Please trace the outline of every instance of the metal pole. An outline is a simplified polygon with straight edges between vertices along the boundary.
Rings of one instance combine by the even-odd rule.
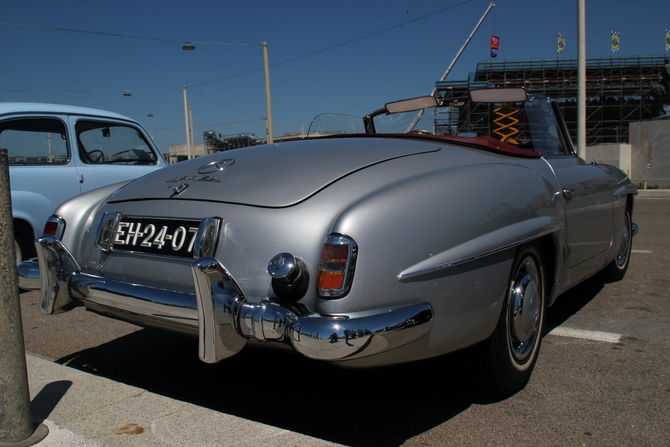
[[[32,421],[22,325],[17,279],[16,260],[13,237],[14,233],[12,214],[7,149],[0,149],[0,272],[0,341],[0,445],[32,445],[45,438],[49,430],[42,424],[35,431]]]
[[[188,109],[187,88],[184,84],[183,89],[184,110],[185,122],[186,135],[187,151],[187,159],[190,160],[192,156],[190,132]]]
[[[195,152],[195,144],[193,128],[193,117],[192,108],[190,107],[188,108],[189,112],[189,130],[191,149],[192,147],[193,152]]]
[[[586,55],[585,33],[586,29],[585,20],[585,0],[578,0],[578,83],[577,106],[577,148],[578,156],[585,160],[586,154],[585,152],[586,148],[586,81],[585,77]]]
[[[440,81],[444,81],[463,52],[485,19],[492,8],[496,6],[494,3],[490,3],[488,7],[470,34],[450,64],[445,72],[440,79]],[[413,130],[418,122],[421,118],[423,114],[424,110],[420,110],[406,131],[409,132]],[[431,96],[434,96],[437,90],[436,86],[431,92]]]
[[[262,42],[264,66],[265,82],[266,105],[267,121],[267,143],[272,145],[273,141],[273,135],[272,112],[270,86],[269,61],[268,53],[268,49],[267,42]]]

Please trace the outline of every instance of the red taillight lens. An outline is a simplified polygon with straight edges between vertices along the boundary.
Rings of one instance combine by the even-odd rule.
[[[319,266],[319,270],[317,280],[317,287],[319,296],[326,298],[339,298],[345,296],[349,291],[353,277],[354,270],[357,253],[357,247],[355,242],[351,239],[347,237],[338,235],[331,235],[325,241]]]
[[[52,236],[58,239],[62,237],[64,231],[65,225],[64,220],[56,216],[51,216],[47,221],[44,228],[43,232],[43,236]]]
[[[58,224],[55,222],[47,222],[44,228],[43,234],[45,235],[49,235],[54,236],[56,233],[58,228]]]

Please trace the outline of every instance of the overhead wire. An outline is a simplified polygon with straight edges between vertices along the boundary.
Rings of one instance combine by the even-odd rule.
[[[422,16],[406,21],[396,25],[318,50],[278,62],[270,64],[270,67],[276,67],[338,48],[387,32],[450,10],[474,1],[475,0],[465,0],[456,4]],[[191,42],[189,43],[220,45],[237,45],[258,46],[261,44],[234,43],[220,42],[202,42],[185,40],[170,39],[102,32],[71,29],[65,28],[18,24],[0,22],[0,25],[34,28],[60,31],[103,35],[117,37],[140,39],[181,43]],[[263,70],[262,66],[259,68],[212,80],[193,84],[186,86],[189,88],[222,81],[257,72]],[[0,90],[6,92],[117,92],[117,90],[110,91],[104,90],[79,90],[75,91],[67,90],[52,90],[48,91],[28,90]],[[133,91],[161,91],[178,89],[182,87],[170,87],[172,88],[154,89],[133,89]]]

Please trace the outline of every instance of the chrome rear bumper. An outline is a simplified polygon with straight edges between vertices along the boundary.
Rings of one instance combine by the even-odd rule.
[[[78,305],[86,305],[99,312],[113,315],[117,318],[175,330],[197,333],[199,341],[199,356],[204,362],[214,363],[238,353],[251,338],[261,341],[289,341],[295,350],[310,358],[333,361],[366,357],[388,351],[416,340],[428,333],[432,326],[433,314],[432,307],[427,303],[348,314],[328,315],[315,313],[299,303],[283,303],[266,298],[254,303],[249,302],[233,277],[221,263],[211,256],[197,259],[191,266],[196,294],[177,292],[121,282],[84,273],[66,248],[54,237],[44,237],[36,241],[39,261],[41,288],[41,311],[46,314],[60,313]]]

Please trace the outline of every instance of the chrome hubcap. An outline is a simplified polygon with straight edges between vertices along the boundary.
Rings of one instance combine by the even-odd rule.
[[[625,220],[622,233],[622,240],[620,248],[616,256],[616,263],[619,268],[625,267],[629,253],[629,247],[631,238],[630,227],[630,222],[628,214],[626,214]]]
[[[522,264],[514,280],[509,301],[509,316],[510,320],[509,329],[511,352],[518,361],[524,361],[531,353],[540,329],[542,313],[542,298],[536,278],[539,273],[535,261],[531,258],[527,258]]]

